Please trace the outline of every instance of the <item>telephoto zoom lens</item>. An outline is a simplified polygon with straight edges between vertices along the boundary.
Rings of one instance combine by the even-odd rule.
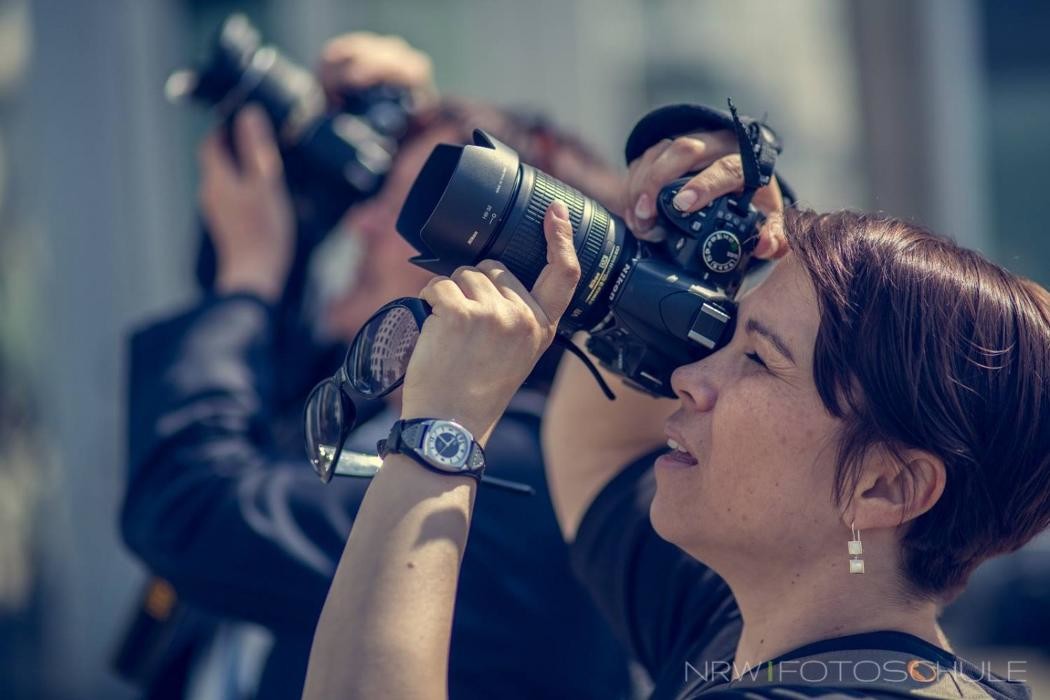
[[[546,263],[546,244],[543,229],[544,215],[553,201],[561,200],[568,208],[574,234],[574,244],[581,268],[581,281],[561,323],[563,331],[590,330],[609,313],[609,291],[625,263],[634,257],[636,244],[623,222],[595,201],[556,179],[520,161],[516,152],[481,130],[474,130],[473,145],[441,144],[435,148],[409,193],[396,225],[399,232],[419,253],[411,262],[437,274],[450,275],[457,267],[476,264],[485,258],[502,262],[527,288],[531,288]]]

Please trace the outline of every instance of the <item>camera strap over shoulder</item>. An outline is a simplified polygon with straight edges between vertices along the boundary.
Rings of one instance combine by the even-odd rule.
[[[783,689],[812,687],[839,690],[854,690],[901,698],[933,698],[957,700],[992,700],[996,698],[979,681],[967,675],[957,666],[944,666],[935,661],[901,651],[877,649],[843,649],[763,664],[746,670],[741,678],[718,688],[721,690],[768,687]],[[992,684],[1015,685],[1004,680],[991,677],[983,679]]]

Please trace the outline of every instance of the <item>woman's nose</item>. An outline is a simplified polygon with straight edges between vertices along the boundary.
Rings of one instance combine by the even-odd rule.
[[[672,373],[671,380],[672,388],[682,401],[686,408],[705,412],[713,409],[718,398],[718,391],[714,383],[710,381],[710,368],[704,366],[704,361],[700,361],[681,366]]]

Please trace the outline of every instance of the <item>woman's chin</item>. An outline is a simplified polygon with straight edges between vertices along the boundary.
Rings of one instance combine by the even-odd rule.
[[[678,508],[671,503],[667,502],[666,493],[661,493],[662,489],[658,486],[654,497],[650,505],[650,521],[656,533],[662,538],[674,544],[679,544],[679,542],[687,538],[687,534],[683,530],[689,520],[680,513]]]

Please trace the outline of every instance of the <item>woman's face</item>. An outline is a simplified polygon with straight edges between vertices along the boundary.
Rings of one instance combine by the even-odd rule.
[[[729,345],[704,360],[676,369],[671,382],[681,399],[681,407],[667,422],[668,437],[685,450],[658,459],[655,470],[657,492],[650,510],[653,527],[664,537],[724,574],[728,571],[755,571],[757,566],[791,564],[827,556],[831,540],[844,546],[846,535],[838,510],[831,503],[835,456],[834,442],[840,423],[824,410],[812,376],[813,349],[820,318],[815,294],[806,272],[790,253],[777,263],[765,281],[742,299],[735,335]]]

